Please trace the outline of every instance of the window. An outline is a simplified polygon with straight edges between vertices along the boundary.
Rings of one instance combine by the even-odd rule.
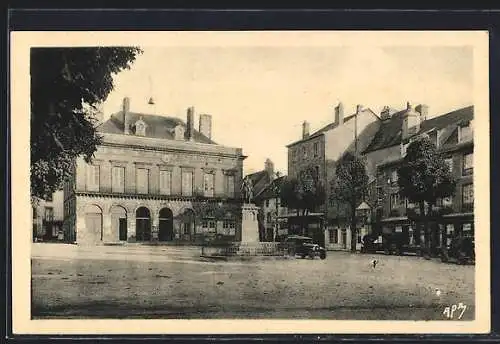
[[[124,191],[124,187],[125,169],[124,167],[112,167],[112,192],[123,193]]]
[[[318,157],[319,155],[319,143],[317,142],[315,142],[313,146],[314,148],[314,157]]]
[[[202,228],[208,228],[208,222],[209,221],[206,220],[202,221]]]
[[[189,235],[190,233],[190,224],[188,223],[184,223],[183,226],[184,231],[184,235]]]
[[[303,158],[307,158],[307,151],[305,146],[303,146],[302,149]]]
[[[99,166],[97,165],[88,165],[87,176],[87,190],[90,191],[99,191],[100,171]]]
[[[210,228],[208,228],[210,232],[215,232],[216,230],[216,221],[209,221],[208,223],[209,227]]]
[[[235,235],[235,221],[231,220],[224,220],[223,223],[223,227],[224,231],[223,231],[225,235]]]
[[[336,229],[330,229],[329,232],[329,243],[336,244],[338,243],[338,229],[334,228]]]
[[[268,206],[269,208],[269,202],[270,202],[268,198],[265,203],[267,208]]]
[[[149,170],[144,168],[138,168],[136,171],[137,175],[136,182],[137,193],[142,194],[147,194],[149,189]]]
[[[463,171],[462,175],[469,175],[473,173],[473,153],[468,153],[463,155]]]
[[[398,208],[400,204],[400,197],[398,193],[392,193],[390,197],[390,210]]]
[[[234,198],[235,184],[235,179],[233,175],[226,175],[226,184],[227,196],[232,198],[233,196]]]
[[[448,165],[450,173],[451,172],[453,172],[453,159],[451,158],[447,158],[444,160],[447,165]]]
[[[463,234],[467,235],[468,234],[472,232],[472,224],[470,223],[464,223],[462,227]]]
[[[210,173],[205,173],[204,176],[204,196],[207,197],[213,197],[214,195],[214,174]]]
[[[235,228],[235,222],[232,220],[224,220],[223,224],[223,228]]]
[[[272,221],[272,215],[270,212],[266,214],[266,220],[267,224],[270,224]]]
[[[53,207],[45,207],[44,211],[45,211],[44,215],[44,219],[47,221],[53,221],[54,219],[54,211]]]
[[[167,170],[160,170],[160,194],[165,195],[170,195],[171,193],[171,171]]]
[[[315,177],[319,179],[320,175],[319,166],[315,166]]]
[[[398,179],[398,175],[397,170],[393,170],[391,171],[390,180],[391,184],[397,184]]]
[[[472,205],[474,201],[474,195],[473,184],[467,184],[462,186],[462,203],[465,205]]]
[[[36,207],[32,207],[32,211],[33,219],[36,219],[37,217],[37,211]]]
[[[182,195],[185,196],[192,196],[193,192],[193,172],[191,171],[183,171],[182,174]]]
[[[471,124],[470,126],[470,122],[468,125],[459,127],[459,142],[464,142],[472,140],[472,138],[473,134]]]

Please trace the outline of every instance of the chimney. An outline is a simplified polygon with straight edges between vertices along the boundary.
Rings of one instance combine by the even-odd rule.
[[[401,137],[402,141],[406,140],[409,136],[409,122],[415,114],[413,113],[413,109],[409,101],[407,104],[406,110],[402,117],[402,126],[401,130],[402,132]]]
[[[420,114],[420,121],[421,123],[427,120],[428,113],[429,109],[428,105],[424,104],[419,104],[421,105],[416,106],[415,110]]]
[[[268,157],[265,162],[265,170],[267,173],[269,177],[269,180],[273,180],[274,178],[274,164]]]
[[[186,125],[187,123],[186,134],[186,139],[192,141],[194,137],[194,111],[196,110],[192,106],[187,109],[187,118]]]
[[[344,119],[344,110],[343,105],[340,101],[339,103],[335,108],[335,124],[338,125],[343,125]]]
[[[309,131],[310,127],[308,122],[306,121],[304,121],[302,125],[302,139],[305,139],[309,137]]]
[[[383,120],[389,119],[391,116],[391,111],[389,106],[384,106],[382,110],[381,109],[380,118]]]
[[[124,134],[129,134],[130,130],[130,120],[129,116],[130,106],[130,99],[129,97],[125,97],[123,100],[122,109],[124,121]]]
[[[199,121],[199,132],[210,139],[212,139],[212,116],[208,114],[200,114]]]
[[[362,112],[363,106],[359,104],[356,106],[356,113],[359,114]]]

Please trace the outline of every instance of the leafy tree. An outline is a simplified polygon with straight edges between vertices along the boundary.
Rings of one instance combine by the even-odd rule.
[[[432,208],[436,203],[437,199],[453,196],[455,192],[456,182],[447,164],[439,153],[436,147],[429,138],[424,137],[409,144],[406,155],[403,160],[402,164],[398,170],[398,184],[401,196],[408,198],[410,202],[418,204],[419,212],[419,217],[423,225],[425,237],[425,250],[427,255],[430,254],[431,240],[431,230],[428,225],[429,216],[432,214]]]
[[[63,182],[71,173],[75,158],[82,156],[89,163],[101,139],[96,130],[96,114],[98,105],[104,101],[113,89],[113,75],[125,69],[129,69],[131,64],[142,50],[134,47],[88,47],[84,48],[32,48],[30,64],[31,84],[31,193],[33,198],[45,198],[61,187]]]
[[[332,180],[331,185],[332,192],[330,198],[342,204],[347,206],[348,216],[350,218],[351,238],[351,252],[356,250],[357,229],[356,220],[356,209],[366,196],[368,187],[368,178],[364,160],[356,156],[349,152],[347,152],[339,161],[336,166],[335,173],[335,178]]]
[[[282,206],[292,209],[296,209],[298,216],[302,216],[302,231],[305,235],[305,227],[307,215],[318,207],[324,204],[325,198],[325,192],[324,187],[315,171],[313,167],[308,167],[299,173],[298,178],[287,178],[284,180],[280,189],[280,198]]]

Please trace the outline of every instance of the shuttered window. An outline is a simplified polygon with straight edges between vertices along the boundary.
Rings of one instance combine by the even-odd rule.
[[[191,171],[183,171],[182,174],[182,195],[185,196],[192,196],[193,192],[193,172]]]
[[[160,194],[166,195],[170,195],[171,193],[171,171],[167,170],[161,170],[160,173]]]
[[[87,174],[87,190],[90,191],[99,191],[100,174],[100,170],[98,165],[88,165]]]
[[[112,170],[112,192],[121,193],[125,192],[124,191],[125,167],[113,167]]]
[[[135,171],[137,175],[136,182],[137,193],[143,194],[147,194],[149,190],[149,170],[144,168],[139,168]]]

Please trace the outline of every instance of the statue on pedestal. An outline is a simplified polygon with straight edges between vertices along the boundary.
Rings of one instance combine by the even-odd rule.
[[[253,198],[253,185],[252,180],[248,177],[250,176],[246,176],[243,180],[241,188],[242,195],[245,203],[251,203],[251,201]]]

